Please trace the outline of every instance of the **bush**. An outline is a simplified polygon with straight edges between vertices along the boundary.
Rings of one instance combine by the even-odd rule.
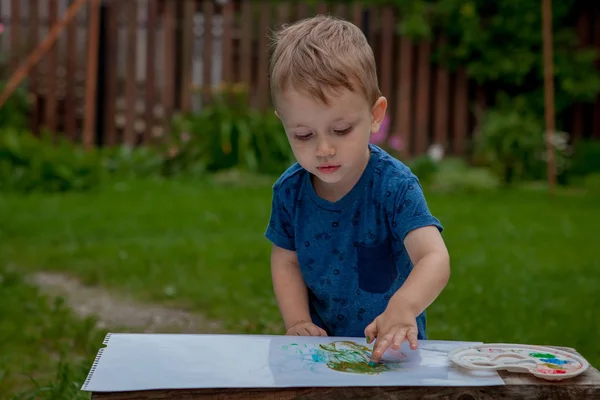
[[[132,148],[124,147],[94,149],[86,151],[80,146],[63,137],[52,138],[46,135],[39,138],[28,132],[14,129],[0,130],[0,190],[21,192],[25,193],[37,191],[48,192],[87,191],[99,186],[106,178],[115,178],[124,179],[134,177],[143,177],[156,176],[160,174],[164,158],[157,150],[149,147]]]
[[[476,192],[497,189],[500,185],[500,181],[496,175],[492,173],[489,169],[481,167],[470,167],[463,159],[452,158],[443,160],[440,164],[437,172],[434,176],[430,184],[431,189],[438,192],[449,192],[453,191],[466,192]]]
[[[102,178],[102,164],[98,152],[87,152],[64,139],[58,138],[53,140],[46,136],[38,138],[27,132],[21,132],[15,129],[7,129],[0,132],[0,190],[5,191],[16,191],[21,192],[44,191],[50,192],[74,190],[78,191],[91,189],[99,184]]]
[[[27,121],[29,109],[29,103],[27,97],[27,91],[23,88],[18,88],[0,108],[0,129],[11,128],[19,130],[23,130],[27,128]],[[0,93],[4,90],[5,86],[3,83],[0,83]]]
[[[581,177],[589,174],[600,173],[600,141],[596,141],[584,139],[576,142],[573,147],[573,154],[569,174],[573,176]]]
[[[279,174],[294,162],[293,154],[286,138],[285,132],[279,120],[271,110],[264,112],[250,109],[244,93],[226,93],[216,95],[213,102],[199,113],[182,115],[175,117],[172,124],[171,134],[164,150],[166,157],[163,171],[167,176],[182,173],[194,173],[213,172],[234,168],[241,169],[252,173]]]
[[[482,121],[480,130],[474,138],[474,158],[477,164],[483,164],[489,166],[501,179],[506,184],[527,180],[543,179],[546,175],[546,143],[543,123],[528,107],[526,102],[512,101],[507,99],[505,103],[494,109],[488,110]],[[570,150],[567,145],[567,135],[556,133],[553,142],[558,176],[563,180],[569,166],[569,158]]]

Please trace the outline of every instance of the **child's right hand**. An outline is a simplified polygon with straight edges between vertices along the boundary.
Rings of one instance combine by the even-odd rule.
[[[309,321],[299,321],[287,330],[286,335],[307,336],[327,336],[327,332],[313,323]]]

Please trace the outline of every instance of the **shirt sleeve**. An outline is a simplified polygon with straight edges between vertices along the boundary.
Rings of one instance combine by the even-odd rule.
[[[408,233],[412,230],[426,226],[436,226],[441,233],[443,231],[443,227],[438,219],[431,214],[424,196],[422,188],[418,180],[413,178],[403,182],[399,189],[392,205],[393,209],[389,210],[387,214],[391,216],[391,226],[394,237],[399,241],[403,241]]]
[[[284,202],[280,193],[278,190],[274,189],[273,192],[271,213],[268,227],[265,234],[265,237],[277,246],[291,251],[295,251],[295,237],[292,222],[292,217],[285,202]]]

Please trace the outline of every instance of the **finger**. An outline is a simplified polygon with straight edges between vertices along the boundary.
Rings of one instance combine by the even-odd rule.
[[[312,326],[308,326],[307,329],[309,332],[311,336],[320,336],[320,329],[319,327],[315,325],[310,325]]]
[[[371,359],[372,362],[379,362],[379,361],[383,355],[390,345],[393,337],[389,334],[377,339],[374,348]]]
[[[375,319],[373,322],[368,325],[365,329],[365,334],[367,343],[371,343],[375,338],[377,335],[377,324]]]
[[[320,335],[321,336],[328,336],[326,331],[324,329],[320,328],[319,327]]]
[[[311,332],[310,327],[303,327],[303,329],[301,331],[301,335],[304,336],[312,336]]]
[[[400,347],[402,343],[406,340],[407,331],[408,330],[403,328],[398,331],[394,336],[394,338],[392,344],[392,348],[395,350],[399,350]]]
[[[407,337],[410,344],[410,346],[412,350],[416,350],[418,346],[418,337],[416,329],[412,328],[407,332]]]

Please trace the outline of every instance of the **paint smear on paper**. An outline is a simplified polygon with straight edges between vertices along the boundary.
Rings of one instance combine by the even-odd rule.
[[[387,371],[401,369],[404,363],[402,361],[396,362],[382,361],[378,363],[374,363],[370,361],[371,355],[371,351],[368,347],[352,341],[347,341],[337,341],[327,344],[321,344],[317,346],[298,345],[294,344],[283,346],[281,350],[288,351],[292,350],[298,354],[309,355],[308,361],[317,364],[324,364],[330,369],[340,372],[371,375],[375,375]],[[406,359],[407,355],[401,352],[400,359]]]

